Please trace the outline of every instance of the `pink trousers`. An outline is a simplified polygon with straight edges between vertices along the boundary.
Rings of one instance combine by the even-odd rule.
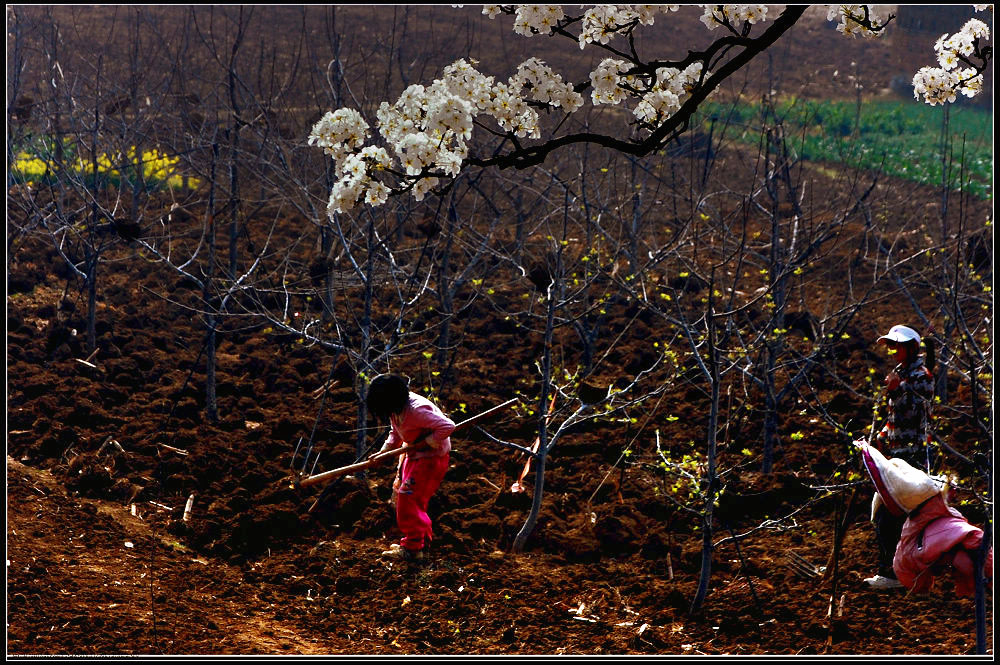
[[[423,549],[433,537],[431,520],[427,513],[428,501],[440,485],[448,468],[450,454],[439,456],[425,457],[414,459],[406,456],[403,462],[396,504],[397,524],[403,534],[400,545],[407,550],[415,551]]]

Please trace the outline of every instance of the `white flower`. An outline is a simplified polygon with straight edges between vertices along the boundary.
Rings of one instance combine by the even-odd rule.
[[[333,185],[327,209],[328,215],[332,218],[335,213],[340,213],[345,212],[353,208],[362,194],[359,181],[348,179],[341,179]]]
[[[563,8],[558,5],[515,5],[514,32],[530,37],[537,33],[547,35],[551,33],[552,29],[564,16]]]
[[[353,179],[361,179],[367,172],[367,168],[362,157],[358,154],[352,154],[347,156],[339,165],[342,177]]]
[[[626,5],[598,5],[584,12],[581,30],[578,40],[581,50],[588,43],[595,43],[606,44],[616,36],[618,28],[639,17],[639,14]]]
[[[827,21],[840,20],[837,30],[846,35],[852,36],[860,35],[866,38],[877,38],[882,36],[886,22],[878,12],[879,5],[829,5]],[[866,9],[868,21],[872,28],[860,23],[865,19]]]
[[[953,51],[947,50],[943,50],[938,57],[938,63],[943,69],[948,70],[955,68],[959,62],[957,54]]]
[[[443,135],[451,132],[466,139],[471,138],[472,128],[472,107],[470,103],[454,95],[432,97],[426,112],[427,119],[426,124],[426,129],[431,132],[438,132]]]
[[[742,21],[750,24],[754,24],[765,19],[768,11],[767,5],[701,5],[703,9],[703,14],[700,19],[710,31],[722,25],[728,20],[731,25]]]
[[[654,22],[656,12],[666,13],[667,12],[677,12],[680,5],[633,5],[632,9],[637,12],[640,24],[645,25],[652,25]]]
[[[448,150],[438,150],[434,165],[453,177],[457,177],[461,170],[462,163],[467,151],[463,149],[454,151]]]
[[[961,31],[952,36],[950,40],[945,43],[945,47],[951,49],[964,56],[969,56],[973,54],[975,49],[974,41],[975,39],[970,32]]]
[[[725,10],[725,6],[713,5],[702,5],[704,10],[700,20],[709,30],[713,30],[717,28],[722,24],[726,17]]]
[[[384,204],[388,198],[390,192],[389,188],[380,182],[373,181],[366,193],[365,200],[367,204],[375,206]]]
[[[668,90],[656,90],[645,95],[634,111],[634,115],[640,119],[652,125],[658,124],[680,109],[681,103],[677,95]]]
[[[343,108],[333,112],[328,112],[315,124],[308,138],[308,145],[317,145],[336,159],[340,159],[347,153],[355,150],[360,147],[369,135],[369,126],[358,111],[351,109]]]
[[[385,148],[374,146],[367,146],[361,150],[360,155],[369,167],[369,171],[372,169],[379,170],[388,169],[391,165],[391,158]]]
[[[573,89],[572,85],[565,83],[561,77],[550,69],[544,62],[537,58],[530,58],[519,65],[517,73],[507,83],[512,90],[520,90],[526,86],[530,88],[532,99],[556,106],[565,108],[567,112],[576,111],[583,103],[583,97]]]
[[[768,9],[767,5],[745,5],[742,16],[744,20],[752,24],[754,24],[760,21],[766,20],[766,17]]]
[[[594,104],[619,104],[626,92],[620,87],[620,82],[627,81],[629,77],[620,77],[621,72],[626,71],[630,66],[624,61],[607,58],[602,61],[590,75],[593,89],[591,95]]]
[[[957,98],[957,89],[960,84],[959,75],[955,72],[949,72],[942,69],[924,67],[918,71],[913,80],[914,95],[918,100],[922,94],[926,103],[932,105],[954,102]]]
[[[412,191],[415,201],[422,201],[426,194],[426,193],[438,185],[438,178],[431,177],[429,178],[423,178],[417,181]]]
[[[980,20],[976,19],[971,19],[962,27],[962,32],[967,33],[974,38],[985,39],[989,39],[990,32],[987,24]]]
[[[501,13],[501,5],[484,5],[481,13],[489,17],[487,18],[493,19]]]
[[[971,19],[954,35],[943,34],[935,43],[934,48],[940,68],[922,67],[913,78],[914,96],[919,99],[922,94],[926,103],[933,105],[955,101],[959,93],[970,98],[982,92],[982,75],[977,73],[975,69],[967,68],[957,71],[963,60],[975,56],[977,40],[989,40],[989,28],[985,23],[976,19]]]
[[[408,175],[417,175],[427,166],[433,163],[436,151],[434,139],[424,132],[416,132],[405,135],[396,145],[395,149],[400,159],[401,164]]]

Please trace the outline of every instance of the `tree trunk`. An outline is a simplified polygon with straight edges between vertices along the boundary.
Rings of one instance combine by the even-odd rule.
[[[538,456],[535,461],[535,481],[533,491],[532,505],[526,520],[514,541],[512,548],[513,552],[522,552],[536,524],[542,503],[544,488],[544,474],[547,455],[543,454],[544,446],[540,443]]]
[[[375,221],[373,213],[369,213],[369,225],[367,231],[367,256],[366,273],[363,278],[365,287],[363,315],[361,321],[361,356],[363,364],[363,369],[366,374],[372,369],[369,365],[369,353],[371,345],[371,328],[374,282]],[[366,438],[365,425],[367,421],[367,409],[366,404],[367,386],[359,386],[357,392],[359,396],[358,415],[358,432],[356,442],[356,456],[359,460],[363,455],[366,448]],[[365,381],[363,377],[358,377],[359,382]]]
[[[330,259],[332,255],[333,239],[333,234],[325,222],[321,227],[321,255],[323,264],[325,267],[322,285],[322,291],[321,296],[323,308],[322,320],[326,323],[334,319],[334,267],[333,263]]]
[[[87,288],[88,298],[87,321],[87,329],[86,334],[88,351],[92,353],[96,350],[96,305],[97,282],[98,259],[97,250],[93,248],[88,248],[87,253]]]
[[[547,426],[549,414],[547,408],[549,383],[551,374],[551,357],[554,323],[554,315],[555,305],[553,295],[555,290],[554,282],[549,284],[547,292],[547,314],[544,344],[542,387],[539,402],[539,442],[536,460],[535,483],[532,504],[528,517],[516,537],[512,548],[515,553],[522,551],[536,524],[540,510],[543,496],[545,462],[548,451]]]
[[[631,158],[631,165],[632,201],[632,215],[628,229],[628,249],[630,269],[630,275],[635,276],[639,274],[638,253],[638,241],[641,225],[641,187],[637,188],[635,185],[640,185],[645,183],[637,183],[637,159]]]
[[[366,449],[366,445],[367,401],[366,403],[368,386],[365,378],[359,374],[356,378],[356,391],[359,396],[357,411],[358,433],[356,443],[356,459],[360,460]],[[358,475],[362,477],[366,474],[362,470]]]
[[[706,508],[702,521],[703,533],[700,575],[696,593],[689,611],[691,615],[697,613],[702,607],[708,591],[711,575],[711,571],[714,549],[712,541],[712,526],[714,494],[711,490],[706,500]]]
[[[215,424],[219,421],[217,404],[216,385],[216,331],[215,327],[216,317],[210,314],[207,321],[208,329],[206,344],[206,416],[209,422]]]
[[[244,10],[242,5],[239,12],[239,18],[236,35],[232,46],[228,69],[227,85],[232,116],[232,123],[230,131],[230,192],[229,267],[229,276],[231,280],[237,279],[239,219],[238,214],[240,201],[238,167],[240,143],[240,132],[242,127],[241,108],[238,101],[236,63],[245,33],[248,19],[244,18]]]
[[[777,436],[777,406],[775,395],[774,375],[776,360],[773,346],[769,343],[767,347],[767,356],[764,379],[765,389],[765,411],[763,456],[761,468],[761,473],[770,474],[773,469],[773,453]]]
[[[975,612],[976,634],[976,654],[987,654],[986,614],[985,599],[986,594],[985,589],[987,581],[984,575],[984,565],[987,553],[992,544],[992,521],[991,512],[988,512],[987,520],[984,526],[983,540],[974,558],[975,564]],[[985,469],[987,493],[985,505],[992,506],[993,493],[992,488],[992,461],[984,456],[983,461]]]
[[[774,313],[765,333],[766,361],[763,379],[765,396],[764,444],[761,473],[770,474],[773,468],[773,457],[777,434],[778,405],[776,397],[775,372],[782,345],[781,337],[784,333],[775,330],[783,330],[787,303],[786,292],[786,278],[781,276],[787,268],[787,250],[782,242],[781,234],[782,230],[779,211],[780,198],[778,178],[770,170],[766,176],[766,188],[772,206],[770,248],[768,271]],[[769,130],[767,137],[767,160],[771,160],[772,146],[775,164],[787,164],[783,135],[778,131]],[[788,193],[792,196],[792,183],[787,169],[781,168]]]
[[[451,266],[451,252],[454,242],[454,230],[457,213],[454,207],[454,197],[451,199],[447,215],[446,240],[438,272],[438,289],[440,306],[443,317],[437,343],[437,350],[435,362],[441,373],[440,380],[447,381],[448,361],[448,347],[450,343],[450,326],[453,309],[453,290],[456,286],[450,282],[449,273]]]
[[[229,264],[228,273],[231,280],[237,280],[239,217],[239,183],[238,172],[239,126],[234,126],[232,133],[232,139],[230,161],[230,186],[231,190],[230,201],[229,256]]]
[[[712,540],[713,536],[713,518],[714,506],[717,490],[716,463],[717,430],[720,394],[719,375],[714,314],[714,303],[715,277],[713,272],[709,287],[709,302],[707,316],[708,365],[711,384],[711,402],[708,426],[706,465],[706,487],[705,508],[702,522],[703,536],[702,543],[701,570],[697,590],[690,609],[691,614],[699,612],[708,593],[714,549]]]
[[[215,201],[217,165],[219,158],[219,144],[213,140],[210,168],[210,184],[206,215],[208,242],[207,270],[203,281],[203,299],[210,311],[213,303],[212,292],[217,261],[216,248]],[[206,364],[205,394],[206,398],[206,417],[209,423],[218,423],[218,414],[216,390],[216,314],[209,311],[206,322],[207,329],[205,346]]]

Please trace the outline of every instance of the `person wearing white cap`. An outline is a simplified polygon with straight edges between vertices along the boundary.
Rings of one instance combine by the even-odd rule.
[[[889,457],[902,459],[915,468],[930,472],[930,411],[934,395],[934,381],[928,364],[933,368],[934,360],[933,347],[925,342],[927,365],[920,353],[921,336],[914,330],[903,325],[894,325],[888,333],[878,338],[878,342],[885,344],[890,356],[898,362],[885,378],[887,397],[887,421],[876,437],[874,445]],[[883,505],[873,510],[873,521],[879,548],[879,569],[876,575],[864,580],[872,588],[884,589],[902,587],[893,570],[892,563],[905,518],[888,510]]]
[[[881,448],[886,448],[891,457],[902,457],[912,465],[930,473],[929,445],[930,441],[930,410],[934,395],[933,367],[934,361],[933,347],[925,342],[926,360],[919,355],[921,336],[908,326],[896,325],[885,335],[878,338],[879,342],[885,344],[889,353],[898,363],[886,377],[885,382],[888,395],[888,409],[887,422],[877,436],[876,445]]]

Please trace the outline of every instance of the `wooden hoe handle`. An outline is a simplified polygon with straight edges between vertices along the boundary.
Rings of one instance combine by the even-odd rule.
[[[398,456],[420,446],[418,445],[407,444],[398,448],[377,454],[364,461],[331,470],[315,475],[303,478],[296,483],[299,488],[306,488],[317,484],[326,482],[343,475],[366,469],[386,459]],[[454,432],[467,428],[515,402],[518,398],[513,398],[505,402],[456,424]]]
[[[398,448],[376,454],[364,461],[331,470],[315,475],[304,478],[297,483],[299,487],[304,488],[331,480],[339,476],[366,469],[377,464],[383,460],[398,456],[406,452],[415,447],[411,445],[403,445]]]

